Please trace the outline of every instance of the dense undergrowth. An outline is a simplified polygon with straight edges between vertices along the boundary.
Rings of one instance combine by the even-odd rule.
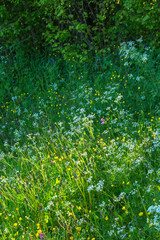
[[[160,112],[159,108],[160,92],[159,54],[143,44],[142,38],[134,42],[123,43],[109,55],[92,57],[91,62],[80,65],[73,59],[64,59],[58,55],[39,54],[29,57],[16,54],[14,58],[1,56],[0,126],[0,239],[20,239],[68,239],[95,240],[102,239],[106,240],[125,239],[160,239],[160,221]]]

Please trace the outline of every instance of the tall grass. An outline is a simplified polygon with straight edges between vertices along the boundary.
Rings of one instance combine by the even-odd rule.
[[[23,58],[19,55],[9,59],[1,57],[1,89],[0,96],[1,102],[0,113],[0,194],[0,239],[20,239],[58,239],[104,240],[113,239],[160,239],[160,221],[160,126],[159,103],[160,73],[157,66],[159,59],[155,58],[153,50],[142,46],[143,43],[140,38],[137,42],[122,43],[113,53],[105,56],[95,56],[90,63],[80,64],[75,60],[63,59],[58,55],[39,55]]]

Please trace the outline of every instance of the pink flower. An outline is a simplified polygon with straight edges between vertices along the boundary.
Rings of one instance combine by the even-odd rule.
[[[100,121],[103,121],[104,119],[102,117]]]
[[[44,238],[42,233],[39,233],[39,236],[41,236],[41,239],[45,239]]]
[[[101,123],[104,124],[104,122]]]

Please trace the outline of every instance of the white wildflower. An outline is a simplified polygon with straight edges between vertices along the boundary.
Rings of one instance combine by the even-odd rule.
[[[92,191],[94,188],[94,186],[93,185],[89,185],[87,189],[88,192]]]

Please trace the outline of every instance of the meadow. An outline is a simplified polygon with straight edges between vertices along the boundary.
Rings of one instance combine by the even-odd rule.
[[[90,62],[80,64],[74,59],[64,59],[58,54],[38,53],[31,57],[24,56],[20,53],[13,56],[4,56],[1,47],[0,76],[1,80],[0,91],[1,104],[0,109],[0,240],[34,240],[38,239],[75,240],[119,240],[123,239],[140,240],[160,240],[160,83],[160,70],[159,65],[160,55],[157,50],[146,46],[141,38],[134,41],[124,42],[105,55],[94,55]]]

